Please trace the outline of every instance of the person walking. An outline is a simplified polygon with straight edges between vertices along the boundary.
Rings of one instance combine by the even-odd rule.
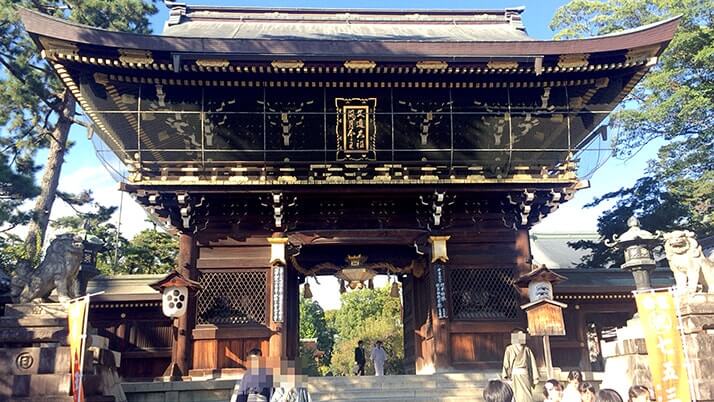
[[[354,354],[354,359],[356,366],[355,371],[355,375],[360,376],[364,376],[364,369],[366,362],[365,354],[364,349],[364,343],[362,340],[358,340],[358,345],[355,349]]]
[[[371,352],[371,358],[373,362],[375,370],[375,376],[384,376],[384,365],[386,361],[386,353],[384,349],[383,350],[383,345],[382,341],[377,341]]]
[[[504,355],[502,374],[503,379],[511,381],[514,394],[514,398],[515,402],[533,402],[533,390],[538,381],[538,370],[533,352],[526,345],[526,336],[525,331],[518,329],[514,329],[511,334],[511,344],[507,346]]]

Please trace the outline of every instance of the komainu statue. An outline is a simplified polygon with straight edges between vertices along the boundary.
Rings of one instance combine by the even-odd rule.
[[[670,268],[673,272],[677,288],[692,293],[696,292],[701,284],[701,292],[714,293],[714,262],[708,259],[704,254],[701,247],[691,231],[674,231],[669,233],[664,233],[664,247]]]
[[[12,278],[11,295],[14,303],[26,303],[45,300],[56,287],[59,301],[63,302],[78,296],[78,283],[77,278],[82,260],[84,247],[82,239],[72,234],[63,234],[58,236],[51,242],[41,263],[33,270],[27,262],[19,263]]]

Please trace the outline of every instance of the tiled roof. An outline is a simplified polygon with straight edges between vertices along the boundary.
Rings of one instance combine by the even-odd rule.
[[[162,35],[170,36],[204,38],[297,40],[378,41],[451,42],[512,41],[532,40],[526,33],[520,18],[521,8],[500,10],[370,10],[348,9],[295,9],[275,8],[265,9],[241,7],[209,7],[174,5]]]
[[[549,268],[574,268],[582,259],[582,258],[589,254],[589,250],[576,250],[568,245],[568,243],[582,240],[599,241],[599,235],[596,233],[530,233],[531,252],[534,264],[545,265]]]

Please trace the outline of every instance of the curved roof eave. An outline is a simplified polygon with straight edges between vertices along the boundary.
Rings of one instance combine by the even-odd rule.
[[[644,27],[598,37],[557,41],[550,40],[460,42],[380,41],[358,41],[350,42],[330,40],[280,40],[264,39],[246,40],[210,38],[189,38],[138,34],[110,31],[69,22],[26,9],[20,9],[20,16],[27,31],[31,34],[80,44],[119,49],[132,49],[154,51],[214,54],[260,55],[266,56],[341,57],[358,54],[362,57],[398,56],[445,57],[517,57],[610,52],[655,45],[660,45],[659,53],[672,38],[678,26],[680,17],[676,17]]]

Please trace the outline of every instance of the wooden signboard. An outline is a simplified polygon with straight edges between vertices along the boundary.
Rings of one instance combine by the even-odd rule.
[[[567,305],[548,299],[543,299],[521,306],[526,312],[528,321],[528,333],[533,336],[562,336],[566,334],[562,309],[568,306]]]

